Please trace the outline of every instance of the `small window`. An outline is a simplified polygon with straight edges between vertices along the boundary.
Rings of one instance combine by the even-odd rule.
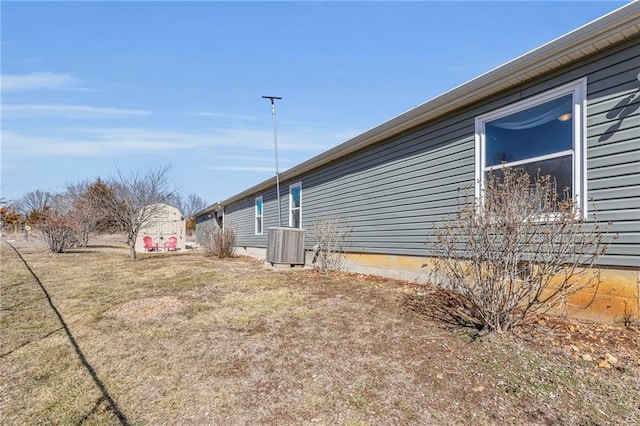
[[[302,221],[301,223],[302,214],[301,210],[302,206],[302,190],[301,183],[297,183],[289,186],[289,192],[290,205],[289,216],[289,226],[295,228],[302,228]]]
[[[476,118],[476,196],[480,198],[485,179],[489,172],[499,172],[501,168],[510,167],[523,169],[534,178],[538,173],[542,176],[550,175],[555,181],[560,199],[567,193],[575,203],[584,213],[586,208],[584,193],[586,186],[584,182],[586,172],[584,157],[585,133],[584,128],[585,124],[584,115],[585,108],[586,78],[579,81],[505,107]]]
[[[262,196],[255,198],[255,235],[259,235],[263,234],[263,197]]]

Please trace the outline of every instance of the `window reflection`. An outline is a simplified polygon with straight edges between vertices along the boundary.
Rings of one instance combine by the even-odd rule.
[[[485,166],[493,166],[542,156],[572,149],[573,145],[573,138],[572,95],[571,94],[544,103],[485,123],[485,143],[486,161]]]

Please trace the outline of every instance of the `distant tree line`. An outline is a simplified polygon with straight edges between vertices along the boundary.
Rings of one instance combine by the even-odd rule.
[[[61,194],[38,190],[27,193],[16,202],[0,206],[0,216],[4,231],[18,232],[23,225],[28,224],[41,236],[51,251],[60,253],[69,248],[86,246],[93,235],[103,233],[115,233],[124,235],[130,250],[131,261],[136,259],[135,243],[140,229],[156,215],[161,207],[159,203],[167,203],[179,208],[186,219],[187,232],[195,230],[195,219],[193,215],[206,206],[206,202],[195,194],[191,194],[184,200],[177,191],[170,190],[168,175],[170,165],[143,171],[137,170],[125,173],[118,170],[116,176],[108,180],[98,179],[67,184],[66,188]]]

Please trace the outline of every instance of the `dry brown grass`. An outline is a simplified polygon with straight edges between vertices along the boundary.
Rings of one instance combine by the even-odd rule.
[[[640,365],[638,332],[608,327],[581,342],[553,338],[561,328],[533,330],[520,339],[471,339],[467,333],[430,318],[424,305],[431,299],[416,296],[415,286],[360,275],[332,274],[324,276],[310,270],[273,271],[257,261],[245,258],[220,260],[197,253],[141,255],[138,262],[128,262],[126,249],[92,250],[55,255],[31,244],[18,249],[40,281],[69,330],[68,335],[39,285],[12,249],[2,242],[0,413],[3,424],[223,424],[541,424],[640,424]],[[605,368],[597,365],[605,351],[617,357],[618,364]],[[603,334],[622,336],[616,347],[608,347]]]

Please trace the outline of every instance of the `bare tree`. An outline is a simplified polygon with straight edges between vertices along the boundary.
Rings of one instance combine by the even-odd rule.
[[[162,207],[160,203],[165,202],[169,196],[167,175],[171,166],[165,166],[154,169],[150,169],[143,173],[139,170],[124,174],[119,170],[116,178],[93,188],[86,194],[91,203],[104,217],[108,218],[116,228],[125,234],[130,251],[130,260],[136,260],[136,251],[135,246],[139,230],[158,214]]]
[[[187,231],[191,232],[195,231],[195,213],[204,209],[207,205],[205,201],[196,194],[190,194],[187,198],[182,207],[183,214],[185,215],[186,220],[186,227]]]
[[[37,222],[42,214],[45,212],[51,201],[53,194],[47,191],[35,190],[37,191],[28,192],[15,203],[15,209],[24,215],[27,220],[33,222]]]
[[[606,251],[607,246],[603,241],[603,231],[594,215],[594,222],[586,223],[566,190],[564,199],[559,195],[554,182],[549,176],[533,178],[521,169],[503,169],[498,173],[490,173],[487,177],[481,200],[474,199],[469,190],[463,196],[457,214],[445,221],[441,229],[435,229],[435,237],[429,244],[435,258],[435,280],[464,296],[458,299],[458,318],[487,332],[504,333],[526,320],[533,313],[547,310],[567,303],[568,297],[579,291],[587,289],[595,290],[599,282],[599,273],[594,267],[599,256]]]
[[[314,247],[314,257],[312,262],[315,268],[325,274],[332,270],[342,270],[345,265],[346,258],[344,250],[347,241],[351,233],[351,229],[348,222],[342,220],[339,214],[331,214],[327,215],[314,216],[313,224],[312,237],[316,243]]]
[[[168,198],[167,202],[179,208],[186,220],[185,227],[188,235],[192,235],[193,231],[195,231],[196,227],[194,214],[206,207],[206,202],[196,194],[191,194],[184,200],[179,193],[172,193]]]
[[[186,217],[190,218],[196,213],[204,209],[208,204],[200,197],[196,194],[191,193],[188,197],[183,207],[183,212]]]
[[[13,228],[13,232],[18,232],[18,228],[22,218],[22,215],[11,205],[3,205],[0,209],[0,234],[7,226],[7,229],[10,224]]]
[[[68,183],[65,195],[69,215],[73,217],[77,223],[77,243],[81,246],[87,246],[90,237],[92,233],[99,231],[99,224],[107,220],[93,204],[88,196],[90,189],[95,188],[94,185],[99,185],[100,181],[98,178],[93,184],[86,181],[75,183]]]
[[[180,209],[180,211],[184,213],[184,201],[181,195],[178,191],[173,191],[168,194],[168,195],[165,201],[166,203],[171,205]]]
[[[19,199],[15,206],[17,210],[26,216],[27,215],[34,211],[41,211],[47,206],[51,199],[53,195],[49,192],[38,190],[29,192]]]
[[[234,229],[230,227],[221,228],[210,224],[203,230],[203,244],[205,256],[215,256],[219,258],[227,258],[232,256],[235,249],[236,237],[236,233]]]

